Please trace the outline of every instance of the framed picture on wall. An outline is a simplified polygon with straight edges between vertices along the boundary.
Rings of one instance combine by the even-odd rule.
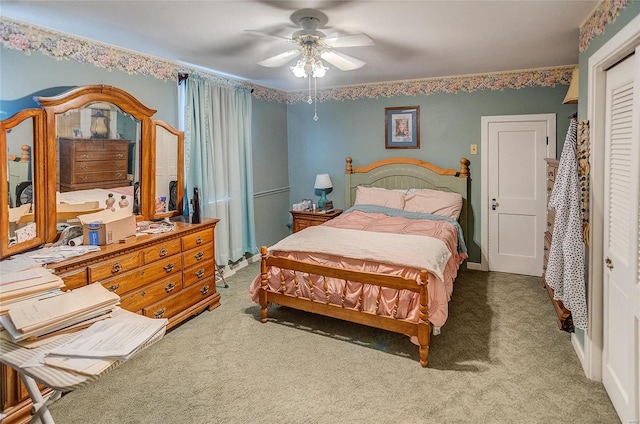
[[[395,107],[385,108],[385,148],[390,149],[416,149],[420,148],[419,106],[406,106],[402,107]]]

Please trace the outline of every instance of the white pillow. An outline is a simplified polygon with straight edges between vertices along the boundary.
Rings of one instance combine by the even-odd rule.
[[[457,220],[460,214],[462,207],[462,196],[457,193],[434,190],[426,189],[411,190],[405,197],[404,210],[409,212],[430,213],[449,217]]]
[[[381,188],[358,186],[356,190],[356,197],[354,205],[366,204],[389,207],[402,210],[405,203],[405,196],[404,191],[398,191]]]

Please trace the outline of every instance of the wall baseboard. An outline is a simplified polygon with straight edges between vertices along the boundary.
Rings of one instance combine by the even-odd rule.
[[[476,270],[481,271],[483,270],[481,264],[479,263],[471,262],[467,262],[467,269],[472,270]]]

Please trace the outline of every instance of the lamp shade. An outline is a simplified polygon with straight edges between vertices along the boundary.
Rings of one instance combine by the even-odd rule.
[[[578,104],[579,75],[579,68],[575,68],[572,73],[572,77],[568,91],[564,99],[563,104]]]
[[[331,180],[329,174],[325,173],[320,173],[322,174],[317,174],[316,177],[314,187],[316,189],[326,189],[333,188]]]

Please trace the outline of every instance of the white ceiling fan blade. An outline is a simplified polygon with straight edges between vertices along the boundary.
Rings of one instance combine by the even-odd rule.
[[[244,32],[249,34],[258,36],[264,38],[272,39],[277,40],[289,42],[293,41],[289,38],[277,35],[271,34],[270,34],[266,32],[255,30],[244,30]]]
[[[300,50],[291,50],[286,52],[285,52],[258,62],[259,65],[267,67],[276,67],[283,66],[301,53]]]
[[[331,50],[322,52],[321,57],[323,59],[335,66],[339,69],[345,71],[358,69],[365,65],[366,62],[360,60],[350,56]]]
[[[332,47],[348,47],[369,46],[373,46],[374,44],[373,40],[370,37],[363,33],[341,36],[337,34],[333,34],[323,40],[326,44]]]

